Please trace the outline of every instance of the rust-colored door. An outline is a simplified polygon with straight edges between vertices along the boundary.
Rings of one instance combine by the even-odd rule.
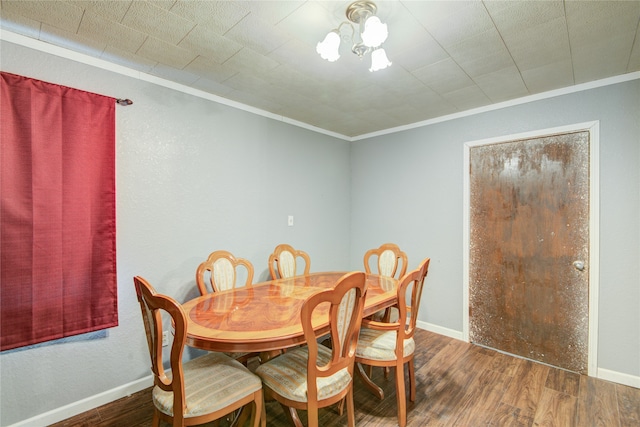
[[[474,147],[470,148],[470,230],[469,285],[469,335],[472,342],[576,372],[586,374],[588,365],[589,235],[589,131],[576,132]]]

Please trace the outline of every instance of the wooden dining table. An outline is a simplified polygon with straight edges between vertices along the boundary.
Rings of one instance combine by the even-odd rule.
[[[334,287],[337,282],[346,272],[319,272],[285,279],[278,279],[200,296],[183,304],[187,319],[187,333],[186,344],[192,347],[210,351],[235,352],[266,352],[285,349],[305,343],[301,320],[301,308],[304,301],[311,295],[317,292]],[[397,280],[380,275],[366,274],[367,289],[363,316],[367,316],[397,303]],[[318,307],[312,321],[318,337],[325,335],[329,330],[327,308]]]

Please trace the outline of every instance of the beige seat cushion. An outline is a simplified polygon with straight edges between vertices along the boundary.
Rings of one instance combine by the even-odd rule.
[[[308,347],[304,346],[287,352],[256,368],[256,374],[260,376],[265,385],[280,395],[291,400],[301,402],[307,402],[307,373]],[[341,392],[351,383],[351,377],[346,367],[329,377],[318,378],[317,383],[319,400],[325,399]],[[331,358],[331,350],[322,345],[318,345],[318,364],[323,365],[329,362]]]
[[[185,418],[193,417],[213,412],[223,408],[240,399],[259,390],[263,386],[260,379],[239,362],[221,353],[210,353],[210,354],[193,359],[183,364],[186,403]],[[155,386],[152,393],[154,404],[160,411],[173,417],[173,393]],[[168,376],[172,372],[167,372]]]
[[[396,360],[395,350],[397,335],[397,331],[380,331],[363,327],[360,332],[356,355],[357,358],[362,358],[385,361]],[[412,338],[404,340],[403,354],[405,357],[411,354],[415,351],[415,342]]]

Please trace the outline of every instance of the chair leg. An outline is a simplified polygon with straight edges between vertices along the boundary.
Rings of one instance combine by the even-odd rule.
[[[414,360],[413,358],[408,361],[409,378],[410,386],[410,400],[411,402],[415,402],[416,396],[416,386],[415,373]]]
[[[398,422],[399,427],[406,427],[406,395],[404,377],[404,371],[402,361],[399,361],[396,367],[396,390],[397,400]]]
[[[159,423],[160,421],[159,416],[157,410],[154,409],[154,413],[152,421],[152,427],[159,427]]]
[[[315,405],[313,404],[308,403],[307,411],[308,417],[308,427],[318,427],[319,425],[319,417],[317,403]]]
[[[345,398],[346,399],[347,409],[348,423],[348,427],[355,427],[355,413],[353,395],[353,384],[352,382],[351,387],[351,388]]]
[[[365,372],[363,367],[361,363],[356,363],[357,368],[356,371],[357,372],[367,388],[368,389],[381,400],[385,399],[384,398],[384,391],[370,379]]]

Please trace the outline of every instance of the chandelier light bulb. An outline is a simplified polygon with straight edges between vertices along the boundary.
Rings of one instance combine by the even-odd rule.
[[[387,68],[391,63],[388,59],[385,52],[381,47],[388,37],[387,24],[383,24],[376,15],[377,7],[372,0],[357,0],[348,5],[345,13],[348,21],[341,22],[338,27],[329,32],[322,42],[317,43],[316,50],[319,55],[330,62],[334,62],[340,58],[339,49],[341,40],[350,41],[352,52],[362,59],[366,54],[372,53],[371,72]],[[342,31],[343,27],[350,28],[351,32],[350,37]]]
[[[335,30],[328,33],[323,42],[318,42],[316,49],[317,53],[324,59],[328,60],[330,62],[335,62],[340,56],[339,54],[340,36]]]
[[[371,65],[370,72],[381,70],[386,68],[393,64],[388,59],[384,50],[385,49],[377,49],[372,52],[371,57],[372,60]]]
[[[377,16],[370,16],[366,21],[364,25],[364,30],[361,35],[362,40],[365,45],[369,47],[375,48],[380,46],[387,39],[388,35],[387,25],[382,23]]]

